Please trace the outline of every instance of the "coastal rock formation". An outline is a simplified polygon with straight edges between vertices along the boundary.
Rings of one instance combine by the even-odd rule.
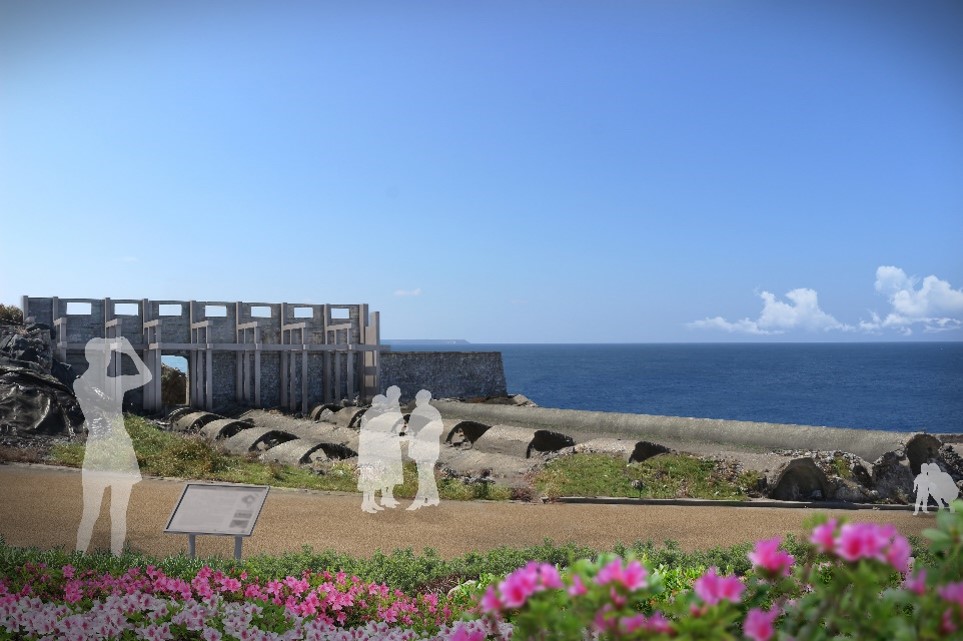
[[[813,459],[808,457],[793,459],[781,465],[770,473],[767,477],[767,485],[770,497],[779,500],[798,501],[824,500],[831,497],[831,485],[826,475]]]
[[[915,476],[910,467],[910,461],[903,450],[895,450],[884,454],[873,464],[872,475],[873,486],[881,498],[900,503],[910,503],[914,502],[913,485]]]
[[[84,418],[73,392],[72,385],[75,375],[71,368],[52,357],[50,328],[39,324],[26,326],[0,323],[0,428],[5,434],[21,436],[70,437],[82,433]]]

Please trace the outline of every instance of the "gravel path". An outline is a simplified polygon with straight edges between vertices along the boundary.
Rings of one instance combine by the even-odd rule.
[[[244,556],[299,550],[304,544],[366,557],[379,549],[387,552],[397,548],[433,548],[444,558],[505,545],[514,547],[540,543],[547,537],[558,543],[573,541],[599,549],[610,549],[617,542],[676,540],[686,550],[725,546],[793,532],[805,534],[804,521],[816,511],[807,509],[555,504],[444,501],[440,506],[408,512],[406,500],[396,509],[372,515],[360,511],[360,495],[272,488],[253,535],[244,541]],[[74,548],[81,514],[81,478],[79,470],[38,465],[0,464],[0,535],[9,545]],[[134,487],[128,513],[127,543],[133,548],[160,557],[187,551],[187,536],[162,533],[183,487],[183,480],[146,478]],[[911,512],[827,511],[854,521],[891,522],[905,535],[917,535],[935,523],[934,513],[913,517]],[[232,537],[198,537],[198,556],[232,556]],[[109,549],[108,501],[105,497],[90,549]]]

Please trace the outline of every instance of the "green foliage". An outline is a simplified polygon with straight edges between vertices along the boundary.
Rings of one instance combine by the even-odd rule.
[[[0,322],[4,322],[19,325],[23,325],[23,313],[19,306],[0,304]]]
[[[713,461],[682,454],[662,454],[638,463],[626,464],[621,457],[606,454],[592,453],[562,457],[550,462],[536,475],[534,483],[539,492],[551,498],[563,496],[597,496],[663,498],[747,499],[747,489],[756,484],[759,475],[745,471],[734,481],[727,478],[721,467]],[[641,490],[635,487],[641,483]]]
[[[487,552],[472,552],[450,559],[444,559],[428,547],[419,554],[410,549],[400,549],[387,553],[379,551],[369,557],[356,557],[332,550],[316,551],[307,545],[299,551],[270,556],[256,555],[238,562],[223,558],[191,559],[183,555],[155,558],[130,549],[118,557],[102,552],[87,554],[59,549],[9,548],[0,538],[0,576],[10,577],[28,563],[46,563],[50,568],[69,564],[80,570],[90,569],[115,575],[133,567],[156,566],[172,577],[190,578],[204,565],[226,572],[243,570],[253,577],[267,580],[299,575],[304,571],[343,571],[367,581],[384,582],[411,595],[427,590],[444,592],[462,583],[491,575],[502,577],[532,560],[568,568],[580,559],[595,559],[608,552],[624,557],[638,558],[650,567],[664,568],[665,585],[669,593],[681,589],[693,574],[714,566],[727,573],[746,575],[751,571],[747,555],[753,546],[749,543],[723,548],[686,552],[674,541],[666,541],[660,545],[650,541],[615,545],[611,551],[600,551],[573,543],[557,544],[548,539],[537,545],[520,548],[500,547]],[[930,568],[946,562],[945,556],[929,557],[921,541],[910,539],[918,563],[933,557],[936,564],[926,563]],[[800,559],[806,553],[807,545],[790,536],[783,541],[783,548]]]
[[[345,462],[333,462],[321,473],[297,466],[259,462],[253,456],[245,457],[226,454],[198,435],[186,435],[162,430],[150,421],[140,416],[128,414],[125,418],[125,425],[132,441],[141,472],[146,475],[191,479],[219,481],[327,491],[357,492],[356,465]],[[507,500],[510,496],[510,488],[485,484],[469,484],[457,479],[442,478],[438,484],[440,498],[450,500],[467,500],[478,499]],[[84,456],[84,446],[80,444],[57,444],[51,450],[51,460],[62,465],[81,467]],[[413,498],[417,490],[417,468],[415,463],[406,460],[404,467],[404,483],[395,488],[395,497],[405,499]]]

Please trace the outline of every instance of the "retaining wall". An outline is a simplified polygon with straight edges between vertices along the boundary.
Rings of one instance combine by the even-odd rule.
[[[387,351],[380,354],[381,393],[393,384],[401,388],[403,401],[410,401],[419,390],[424,389],[431,391],[433,398],[464,398],[498,396],[506,396],[506,385],[501,352],[395,352]]]
[[[432,401],[444,418],[470,420],[489,425],[506,424],[558,431],[574,436],[578,442],[604,436],[662,441],[714,443],[762,450],[783,449],[841,450],[853,453],[869,461],[906,444],[913,433],[822,427],[742,421],[557,409],[443,401]]]

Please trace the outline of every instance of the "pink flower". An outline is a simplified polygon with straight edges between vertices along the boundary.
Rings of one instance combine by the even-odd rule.
[[[625,566],[622,579],[623,585],[629,590],[633,591],[647,586],[647,570],[637,561],[632,561]]]
[[[505,606],[512,608],[517,608],[524,605],[529,596],[540,589],[538,581],[538,573],[537,564],[530,563],[524,567],[515,571],[499,584],[499,588],[501,599]]]
[[[788,576],[795,560],[793,556],[779,549],[780,537],[758,541],[753,551],[747,555],[755,568],[760,568],[771,576]]]
[[[694,583],[694,590],[701,600],[710,605],[714,605],[723,600],[727,600],[737,604],[740,600],[745,587],[737,577],[721,577],[717,575],[717,568],[711,566],[708,571]]]
[[[873,524],[865,523],[856,524],[846,524],[842,526],[839,537],[836,542],[835,551],[843,559],[850,562],[854,562],[864,558],[884,560],[882,550],[888,541],[882,531]]]
[[[961,608],[963,608],[963,581],[960,582],[948,584],[939,588],[938,591],[939,596],[943,599],[950,602],[955,603]]]
[[[476,630],[469,632],[464,624],[459,623],[453,634],[449,637],[449,641],[484,641],[486,634],[483,630]]]
[[[826,553],[832,552],[835,546],[835,534],[837,523],[836,519],[831,519],[827,522],[814,528],[809,541],[816,545],[819,552]]]
[[[909,560],[912,552],[910,544],[906,538],[895,534],[884,555],[886,560],[893,568],[902,573],[906,573],[909,569]]]
[[[775,608],[767,612],[765,612],[758,608],[752,608],[748,613],[743,625],[743,629],[745,636],[753,641],[768,641],[773,638],[775,632],[774,625],[775,619],[779,616],[779,612]]]
[[[619,625],[623,633],[630,634],[643,627],[647,620],[646,616],[643,614],[638,614],[633,616],[627,616],[620,618]]]
[[[572,585],[568,589],[568,594],[571,596],[580,596],[586,594],[587,590],[579,575],[575,574],[572,578]]]
[[[643,614],[622,617],[619,621],[619,626],[622,632],[626,634],[631,634],[639,629],[657,633],[670,633],[671,627],[667,619],[660,613],[656,612],[651,617],[647,617]]]
[[[903,587],[917,595],[921,596],[926,593],[926,573],[925,569],[921,569],[911,577],[907,577],[904,581]]]
[[[629,590],[635,590],[647,586],[647,570],[637,561],[632,561],[623,567],[621,559],[614,559],[600,569],[595,578],[596,583],[600,585],[605,585],[611,583],[617,583],[622,585]]]
[[[499,613],[503,605],[496,592],[493,586],[488,586],[486,591],[481,600],[481,607],[483,612],[490,613]]]
[[[539,577],[543,587],[549,589],[562,589],[564,586],[557,568],[553,565],[546,563],[544,563],[539,566]]]

